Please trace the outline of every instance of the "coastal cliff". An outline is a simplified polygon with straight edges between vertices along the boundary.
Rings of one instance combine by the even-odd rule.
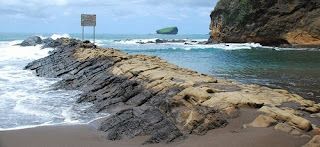
[[[95,113],[106,112],[112,115],[100,124],[99,130],[105,132],[106,138],[112,140],[130,139],[139,136],[151,136],[143,144],[166,142],[171,142],[177,139],[185,139],[189,134],[204,135],[210,130],[227,126],[229,120],[242,116],[241,109],[250,108],[261,113],[252,123],[243,125],[243,129],[250,127],[270,127],[275,125],[276,130],[283,131],[279,125],[286,126],[288,133],[295,134],[299,137],[313,137],[312,132],[319,132],[317,125],[310,117],[319,118],[320,105],[312,101],[304,99],[300,96],[281,89],[273,89],[256,85],[248,85],[219,79],[171,64],[155,56],[128,54],[115,49],[98,47],[88,41],[82,42],[75,39],[61,38],[53,42],[52,47],[56,48],[49,56],[29,63],[24,69],[34,70],[37,76],[63,79],[54,85],[58,89],[81,90],[83,93],[77,102],[90,102],[94,105],[87,109],[86,113]],[[291,105],[283,105],[287,103]]]
[[[254,42],[270,46],[293,47],[320,47],[320,0],[220,0],[210,15],[211,19],[210,29],[211,33],[209,43],[226,42],[235,42],[239,43],[248,42]]]

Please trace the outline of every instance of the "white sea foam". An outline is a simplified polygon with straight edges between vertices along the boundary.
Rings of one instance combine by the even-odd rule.
[[[99,46],[103,46],[104,44],[104,40],[95,40],[95,44]]]
[[[107,114],[84,114],[82,111],[92,105],[88,104],[77,104],[76,100],[81,92],[79,91],[55,90],[51,88],[51,85],[58,81],[59,79],[37,77],[32,71],[22,69],[30,61],[47,56],[49,51],[53,49],[41,49],[40,46],[22,47],[14,45],[23,42],[19,40],[16,41],[7,41],[0,42],[0,122],[0,130],[8,130],[21,129],[39,126],[57,124],[75,124],[86,123],[97,117],[105,116]]]
[[[29,60],[33,60],[41,58],[47,56],[49,51],[53,50],[49,48],[47,49],[41,49],[41,46],[39,45],[36,46],[22,47],[16,44],[23,42],[19,40],[15,40],[17,41],[4,42],[0,42],[0,49],[1,53],[0,56],[0,61],[14,61]]]
[[[230,43],[210,44],[198,44],[199,42],[203,42],[208,40],[206,39],[175,39],[178,40],[183,40],[186,42],[176,43],[169,42],[165,43],[158,43],[160,44],[152,43],[149,42],[155,42],[159,38],[154,38],[150,39],[145,39],[117,40],[112,42],[108,42],[106,41],[99,44],[107,43],[103,45],[116,44],[121,44],[125,47],[135,46],[135,48],[140,47],[141,49],[145,48],[152,49],[182,49],[186,50],[197,49],[213,49],[211,48],[219,49],[230,50],[249,49],[263,47],[263,46],[258,43]]]
[[[101,117],[107,114],[85,114],[82,112],[93,104],[77,104],[76,100],[81,92],[79,91],[55,90],[51,88],[51,85],[58,81],[58,79],[51,79],[36,77],[31,71],[23,70],[18,67],[7,65],[0,68],[0,73],[2,81],[0,81],[0,130],[5,130],[15,128],[27,128],[36,126],[40,126],[48,124],[73,124],[86,123],[97,117]]]
[[[154,42],[159,38],[153,38],[151,39],[130,39],[118,41],[115,41],[122,44],[134,44],[145,43],[150,42]]]
[[[71,106],[67,109],[63,110],[61,114],[64,118],[64,121],[68,123],[79,123],[79,120],[78,119],[80,118],[79,114],[73,113],[75,112],[74,107],[75,106]]]
[[[55,40],[56,40],[56,39],[64,37],[65,38],[70,38],[70,35],[65,33],[63,34],[54,34],[50,37]]]
[[[217,44],[207,45],[211,48],[215,48],[228,50],[232,50],[247,49],[251,49],[253,48],[264,47],[258,43],[223,43],[221,44]],[[203,47],[207,46],[205,45],[201,46]]]

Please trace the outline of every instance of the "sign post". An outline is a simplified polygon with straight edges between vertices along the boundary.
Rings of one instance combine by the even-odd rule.
[[[95,43],[95,33],[96,19],[96,15],[94,14],[81,14],[81,18],[82,34],[82,42],[84,39],[84,27],[87,26],[93,26],[93,43]]]

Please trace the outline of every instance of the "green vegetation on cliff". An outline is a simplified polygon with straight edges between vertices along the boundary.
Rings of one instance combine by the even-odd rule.
[[[211,22],[210,29],[212,30],[209,42],[256,42],[263,45],[289,47],[320,47],[320,0],[307,0],[301,1],[297,0],[291,1],[286,0],[282,1],[274,0],[220,0],[211,14]]]
[[[156,31],[158,35],[159,34],[169,34],[176,35],[178,32],[178,28],[176,27],[167,27],[169,28],[164,28]]]

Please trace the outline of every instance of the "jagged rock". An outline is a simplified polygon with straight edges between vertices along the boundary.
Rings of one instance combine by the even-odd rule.
[[[45,44],[49,43],[55,40],[51,38],[46,38],[42,40],[42,43]]]
[[[318,105],[314,105],[311,107],[301,107],[300,109],[307,112],[312,113],[316,113],[320,112],[320,106]]]
[[[299,116],[303,116],[304,114],[300,111],[296,110],[292,108],[286,107],[281,107],[280,109],[289,113]]]
[[[303,118],[299,117],[293,117],[293,119],[292,117],[288,123],[289,125],[297,127],[305,131],[309,131],[312,127],[310,121],[307,120]]]
[[[176,120],[180,124],[180,128],[188,133],[194,133],[200,135],[204,135],[209,130],[221,127],[223,127],[227,125],[227,121],[224,119],[214,114],[218,112],[212,108],[204,107],[197,107],[190,110],[182,111],[181,111]]]
[[[296,112],[289,109],[281,109],[276,107],[286,102],[293,102],[305,107],[317,107],[314,102],[306,100],[295,94],[290,94],[288,91],[264,87],[257,85],[248,85],[225,80],[218,80],[208,75],[198,73],[169,63],[155,56],[128,54],[115,49],[98,47],[87,41],[83,42],[75,39],[61,38],[55,40],[54,46],[55,50],[47,57],[29,63],[24,69],[34,70],[37,76],[53,78],[61,78],[62,80],[54,84],[54,87],[58,89],[79,90],[83,91],[77,102],[89,102],[93,105],[85,111],[89,113],[109,112],[108,113],[114,114],[101,124],[101,130],[105,131],[108,139],[116,140],[138,136],[148,135],[152,136],[145,143],[169,142],[190,134],[204,135],[210,130],[217,128],[225,127],[228,123],[225,118],[233,118],[241,115],[237,109],[243,107],[261,108],[260,111],[264,110],[268,115],[282,122],[287,121],[290,125],[295,126],[306,131],[310,129],[310,122],[298,117]],[[260,116],[257,120],[261,119],[264,124]],[[277,122],[271,121],[272,124]],[[119,111],[124,108],[125,110]]]
[[[294,114],[287,111],[285,111],[275,107],[271,107],[265,106],[258,110],[267,114],[273,118],[274,118],[282,122],[288,122],[289,125],[294,126],[305,131],[309,131],[312,127],[310,121],[298,116],[294,115]]]
[[[213,43],[217,41],[220,42],[255,42],[270,46],[295,47],[301,47],[318,48],[320,45],[320,4],[319,0],[306,0],[302,1],[298,0],[287,1],[279,0],[241,0],[243,1],[235,0],[220,0],[211,14],[211,22],[210,26],[211,34],[209,42]]]
[[[253,122],[249,124],[249,126],[254,127],[269,127],[278,123],[277,120],[276,120],[271,117],[263,115],[261,115],[257,117]]]
[[[54,48],[61,45],[61,43],[60,39],[54,40],[50,38],[46,38],[48,39],[44,39],[43,42],[44,46],[43,44],[42,49],[47,48]]]
[[[101,124],[101,130],[109,133],[108,134],[107,138],[111,140],[129,139],[136,136],[147,135],[151,135],[151,138],[144,143],[153,143],[166,142],[170,142],[179,137],[183,135],[177,127],[172,123],[166,119],[165,115],[163,115],[159,109],[154,108],[150,108],[146,110],[139,109],[135,110],[131,109],[122,110],[115,115],[109,118]]]
[[[320,118],[320,113],[315,113],[317,114],[311,114],[310,117],[315,118]]]
[[[96,45],[95,45],[88,40],[84,41],[83,41],[80,47],[85,48],[96,48]]]
[[[320,135],[317,135],[313,137],[308,143],[303,146],[304,147],[319,147],[320,145]]]
[[[290,134],[295,136],[299,136],[303,135],[303,131],[299,129],[296,128],[292,130]]]
[[[221,109],[221,113],[226,114],[228,116],[230,117],[228,118],[235,118],[239,116],[240,115],[239,108],[235,106],[231,106],[223,109]]]
[[[153,41],[148,41],[147,43],[151,44],[149,43],[156,43]]]
[[[185,104],[169,99],[184,90],[189,83],[216,83],[215,79],[209,76],[199,74],[196,72],[180,68],[153,56],[139,55],[131,55],[112,49],[95,48],[90,42],[82,42],[78,40],[68,39],[57,39],[61,45],[57,46],[53,54],[46,58],[40,59],[29,64],[24,68],[35,70],[38,76],[51,77],[59,77],[63,79],[54,85],[58,88],[83,90],[83,93],[77,102],[93,102],[94,104],[91,108],[87,109],[86,113],[109,112],[120,106],[129,105],[133,107],[144,105],[156,108],[164,112],[163,115],[167,121],[176,121],[179,115],[182,111],[179,107],[185,107]],[[170,122],[171,127],[168,122],[164,125],[169,127],[165,129],[171,134],[164,134],[172,137],[171,139],[160,137],[159,132],[157,135],[156,130],[148,134],[155,133],[152,139],[146,142],[154,142],[171,140],[177,136],[172,130],[167,129],[179,128],[182,130],[184,124],[192,127],[183,131],[203,135],[209,130],[220,127],[224,127],[227,123],[225,119],[216,116],[216,111],[210,110],[205,106],[200,106],[198,109],[189,109],[198,113],[206,118],[194,125],[191,120],[180,125]],[[122,134],[115,130],[103,129],[109,134],[107,139],[116,139],[131,138],[142,134],[141,129],[131,133]],[[126,121],[126,127],[135,127],[139,128],[138,124],[146,122],[141,115],[136,114],[134,119]],[[116,117],[123,113],[118,113],[113,116]],[[212,91],[208,90],[204,93],[212,93]],[[119,127],[118,129],[124,129]]]
[[[185,43],[186,41],[187,40],[177,39],[179,40],[173,39],[174,40],[160,39],[156,39],[156,42],[155,43]],[[154,42],[151,41],[151,43],[154,43]],[[149,43],[148,41],[147,43]]]
[[[208,44],[208,41],[202,41],[198,42],[198,44],[204,45]]]
[[[163,43],[167,42],[167,40],[156,39],[156,43]]]
[[[288,133],[292,131],[293,129],[290,125],[283,123],[278,123],[274,128],[275,130],[284,132]]]
[[[38,36],[32,36],[34,37],[30,37],[24,40],[20,45],[21,46],[35,46],[42,43],[42,39]]]

